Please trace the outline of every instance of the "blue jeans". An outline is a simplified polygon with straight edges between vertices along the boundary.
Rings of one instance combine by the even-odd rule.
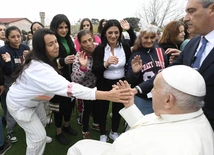
[[[134,99],[135,105],[136,105],[143,115],[149,114],[154,112],[152,106],[152,100],[146,99],[141,98],[135,95]]]
[[[2,122],[2,118],[0,116],[0,145],[1,147],[4,143],[4,138],[3,129]]]
[[[5,94],[5,95],[1,97],[2,102],[3,104],[3,100],[5,105],[3,108],[5,109],[3,109],[4,111],[4,115],[6,115],[6,117],[5,117],[7,125],[6,126],[7,134],[11,132],[13,132],[14,128],[15,128],[16,122],[9,112],[8,113],[6,100],[7,93],[9,90],[9,85],[5,85],[5,92],[4,90]]]

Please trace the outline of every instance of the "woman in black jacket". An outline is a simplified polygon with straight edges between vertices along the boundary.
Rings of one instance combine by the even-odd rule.
[[[125,73],[128,60],[131,54],[130,47],[126,42],[121,41],[122,28],[118,20],[113,19],[108,21],[105,25],[101,34],[101,39],[102,43],[96,47],[93,56],[93,65],[92,70],[97,78],[97,89],[106,91],[111,89],[113,84],[116,84],[119,80],[123,80],[125,76]],[[100,141],[107,142],[106,129],[106,119],[109,107],[109,101],[102,101],[95,107],[99,109],[99,115],[100,121],[99,119],[100,131]],[[118,136],[117,131],[119,127],[120,117],[119,110],[123,108],[123,104],[119,103],[112,102],[112,129],[109,136],[114,141]]]
[[[75,60],[75,55],[76,53],[73,42],[70,36],[71,33],[70,28],[70,22],[67,17],[63,14],[59,14],[55,16],[54,16],[52,20],[50,25],[50,29],[55,32],[56,37],[59,44],[59,55],[55,60],[60,71],[63,77],[64,77],[68,80],[71,81],[70,77],[72,69],[72,65]],[[77,132],[73,129],[72,129],[70,125],[70,121],[72,109],[73,108],[75,104],[75,100],[72,100],[69,98],[56,95],[51,101],[52,102],[59,103],[59,112],[54,112],[54,116],[56,128],[56,138],[60,143],[64,145],[68,145],[70,143],[69,142],[62,132],[63,131],[71,135],[77,136]],[[64,118],[64,124],[62,128],[62,125],[63,120]]]

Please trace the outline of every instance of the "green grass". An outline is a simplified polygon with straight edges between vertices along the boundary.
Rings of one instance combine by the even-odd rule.
[[[77,136],[71,136],[67,134],[65,134],[70,141],[69,145],[63,146],[65,145],[61,145],[58,141],[55,140],[55,135],[56,131],[54,123],[53,122],[50,126],[46,126],[46,129],[47,135],[53,138],[53,140],[51,143],[47,144],[45,150],[44,155],[66,155],[67,153],[68,148],[78,141],[82,139],[81,133],[82,131],[82,127],[78,124],[76,118],[78,117],[77,116],[76,107],[71,117],[71,123],[72,128],[79,132]],[[17,125],[15,128],[15,133],[18,139],[19,140],[15,143],[13,143],[13,146],[4,154],[7,155],[25,155],[26,149],[26,145],[25,134],[23,129]],[[100,135],[98,131],[95,131],[91,129],[89,130],[91,133],[91,137],[96,140],[99,140],[99,137]],[[121,117],[121,120],[120,127],[118,131],[119,133],[123,132],[124,126],[124,121]],[[109,115],[108,114],[107,123],[107,127],[110,131],[111,127],[111,120]],[[0,109],[0,116],[3,116],[3,112],[1,106]],[[6,140],[6,135],[5,126],[4,128],[4,134]],[[90,118],[90,128],[92,123],[92,118]],[[110,104],[109,111],[110,112],[111,110],[111,106]],[[109,140],[110,143],[113,143],[111,142],[113,141]]]

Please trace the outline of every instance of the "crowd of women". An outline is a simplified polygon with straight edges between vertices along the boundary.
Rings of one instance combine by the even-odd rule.
[[[26,134],[27,149],[26,154],[43,154],[46,143],[51,142],[51,138],[46,135],[45,128],[47,121],[44,104],[56,105],[59,109],[53,110],[56,133],[55,137],[58,142],[64,145],[69,145],[69,139],[63,134],[65,133],[76,136],[78,131],[72,128],[71,119],[77,119],[71,117],[73,108],[77,103],[79,115],[78,123],[82,125],[82,129],[81,133],[83,139],[93,139],[89,130],[89,120],[92,115],[93,123],[92,129],[100,131],[100,141],[107,142],[108,137],[114,141],[119,135],[118,131],[121,117],[119,111],[124,107],[122,103],[121,96],[125,96],[129,99],[129,92],[124,90],[118,90],[111,87],[120,80],[127,80],[132,87],[132,91],[135,95],[135,103],[142,113],[145,115],[153,112],[152,105],[152,96],[150,92],[153,85],[149,80],[176,59],[186,44],[185,38],[188,33],[184,23],[180,21],[172,21],[165,26],[160,37],[158,35],[159,30],[155,25],[146,24],[142,27],[138,37],[129,23],[125,20],[119,21],[115,19],[106,20],[104,19],[100,21],[97,35],[93,31],[93,26],[89,18],[85,18],[81,21],[79,31],[74,41],[71,36],[70,21],[64,14],[58,14],[52,18],[50,25],[50,29],[45,28],[41,23],[37,22],[32,23],[31,29],[28,34],[28,39],[25,44],[21,42],[21,31],[15,26],[5,27],[5,36],[4,45],[0,49],[0,63],[4,80],[3,84],[5,91],[1,87],[1,101],[7,126],[7,137],[12,142],[17,142],[18,140],[14,133],[14,128],[16,123],[23,128]],[[106,124],[107,116],[111,100],[112,109],[111,129],[107,129]],[[127,31],[129,35],[129,39],[123,37],[123,31]],[[138,85],[144,83],[146,90],[141,90]],[[4,144],[0,144],[0,149],[3,148]]]

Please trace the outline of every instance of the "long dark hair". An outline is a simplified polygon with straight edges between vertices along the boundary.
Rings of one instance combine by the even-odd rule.
[[[67,37],[68,35],[69,37],[71,33],[70,26],[71,28],[70,22],[66,15],[62,14],[58,14],[54,16],[50,24],[50,29],[54,32],[55,32],[56,37],[58,38],[60,36],[56,33],[57,31],[57,29],[61,23],[65,22],[68,27],[68,32],[66,36]]]
[[[90,19],[89,18],[85,18],[81,20],[79,31],[80,30],[84,29],[83,28],[83,24],[86,20],[87,21],[90,23],[90,30],[92,33],[93,35],[93,25]]]
[[[39,24],[43,29],[44,27],[45,26],[41,23],[36,21],[32,23],[30,29],[32,34],[34,34],[33,31],[33,25],[35,24]]]
[[[101,35],[103,28],[103,22],[107,22],[107,20],[105,19],[101,19],[103,20],[100,20],[98,27],[98,33],[100,33]]]
[[[65,22],[68,27],[68,32],[66,36],[65,37],[66,40],[70,49],[71,53],[75,54],[76,53],[75,51],[74,44],[70,36],[71,32],[71,27],[70,22],[66,15],[62,14],[58,14],[54,16],[50,24],[50,28],[55,34],[57,38],[59,45],[59,51],[63,51],[65,49],[63,49],[64,47],[60,40],[60,38],[61,38],[57,32],[57,29],[61,23]],[[59,52],[59,57],[65,57],[68,55],[63,55],[63,53],[61,52]]]
[[[106,32],[110,27],[114,26],[118,27],[120,35],[118,39],[118,42],[121,43],[122,28],[119,21],[115,19],[112,19],[108,20],[103,28],[101,35],[101,39],[102,43],[100,43],[104,46],[106,46],[108,42],[106,37],[105,34],[106,36]]]
[[[59,72],[56,65],[55,64],[47,55],[46,50],[46,46],[44,38],[44,36],[48,34],[53,35],[55,35],[53,31],[49,29],[43,28],[38,30],[34,33],[32,42],[33,46],[33,50],[27,54],[24,64],[20,65],[14,72],[12,75],[16,80],[20,75],[21,77],[22,72],[27,68],[28,68],[31,62],[31,60],[35,60],[43,62],[51,66],[58,72]]]
[[[6,28],[5,32],[5,36],[7,40],[6,40],[5,44],[10,44],[9,39],[8,39],[11,32],[11,31],[15,30],[19,32],[21,36],[21,34],[22,34],[19,28],[15,26],[11,26],[7,28]]]

